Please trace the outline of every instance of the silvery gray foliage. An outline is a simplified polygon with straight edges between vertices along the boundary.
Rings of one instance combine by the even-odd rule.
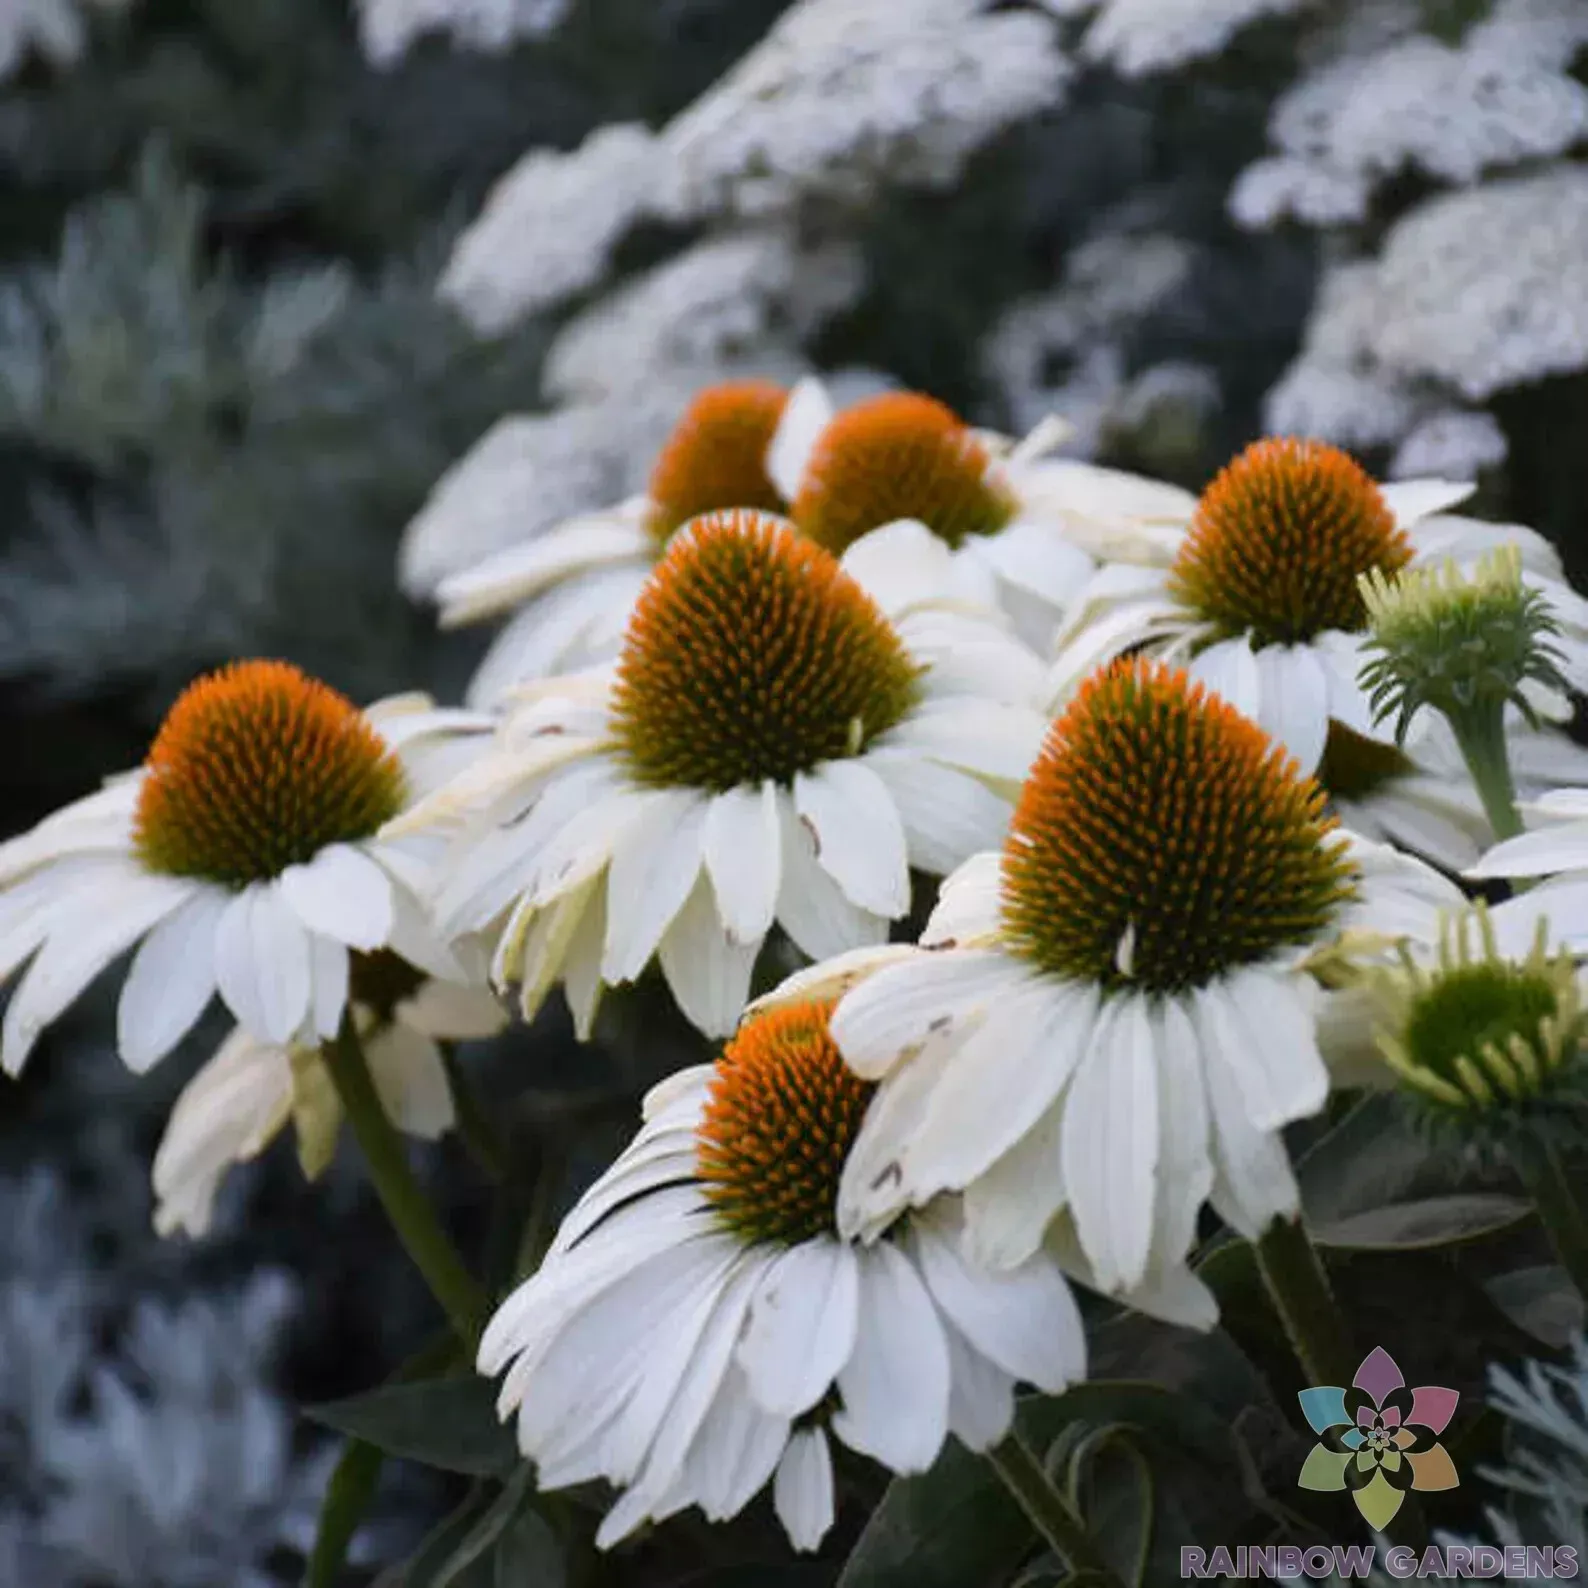
[[[1081,46],[1085,58],[1110,65],[1128,78],[1164,71],[1216,54],[1250,24],[1262,18],[1300,11],[1317,0],[1042,0],[1050,12],[1061,17],[1093,16]]]
[[[398,60],[417,39],[428,33],[444,33],[461,46],[484,51],[501,51],[519,40],[538,38],[557,26],[569,8],[570,0],[358,0],[360,36],[367,57],[377,66],[386,67]]]
[[[1517,1374],[1496,1365],[1489,1372],[1490,1402],[1507,1421],[1507,1460],[1502,1467],[1482,1469],[1480,1476],[1503,1492],[1503,1503],[1484,1508],[1494,1542],[1504,1546],[1547,1543],[1575,1548],[1580,1559],[1588,1554],[1588,1336],[1578,1335],[1572,1345],[1570,1361],[1561,1365],[1529,1360]]]
[[[9,76],[33,53],[57,64],[68,64],[78,58],[86,42],[88,14],[97,8],[109,12],[130,4],[132,0],[6,0],[0,7],[0,81]]]
[[[175,1303],[129,1289],[129,1272],[91,1257],[80,1211],[54,1170],[41,1168],[0,1185],[0,1578],[38,1588],[214,1588],[268,1588],[283,1581],[271,1557],[305,1549],[334,1450],[324,1444],[306,1459],[293,1447],[294,1414],[273,1387],[274,1359],[297,1302],[295,1286],[282,1273],[262,1268],[231,1290],[209,1294],[191,1290]]]

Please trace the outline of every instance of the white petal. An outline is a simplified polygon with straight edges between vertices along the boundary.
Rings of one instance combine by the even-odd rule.
[[[436,1139],[453,1127],[455,1120],[453,1097],[440,1052],[434,1040],[396,1021],[367,1042],[366,1051],[372,1081],[387,1117],[403,1132],[425,1139]]]
[[[947,766],[929,757],[904,751],[870,750],[862,759],[884,781],[904,827],[910,866],[933,875],[946,876],[979,851],[994,849],[1002,842],[1013,809],[1009,801],[970,774]]]
[[[1018,1267],[999,1273],[979,1269],[967,1260],[961,1248],[962,1233],[956,1217],[918,1216],[913,1228],[922,1274],[938,1306],[976,1349],[1015,1379],[1053,1395],[1086,1376],[1086,1342],[1081,1317],[1071,1289],[1058,1268],[1041,1253]]]
[[[708,1521],[724,1521],[737,1514],[771,1479],[788,1443],[790,1419],[770,1415],[757,1406],[744,1387],[743,1375],[730,1367],[692,1445],[680,1482],[680,1493],[692,1494]]]
[[[740,786],[713,797],[705,819],[703,838],[704,862],[716,896],[718,911],[731,937],[741,943],[760,943],[773,923],[782,871],[781,840],[777,786],[769,779],[756,788]]]
[[[469,570],[449,576],[436,591],[443,627],[456,627],[509,609],[568,577],[609,563],[645,558],[651,548],[644,527],[617,519],[591,516],[565,524],[534,539],[506,549]]]
[[[1061,1145],[1069,1204],[1082,1244],[1095,1267],[1101,1288],[1108,1292],[1137,1284],[1146,1272],[1151,1245],[1156,1170],[1160,1153],[1157,1062],[1151,1022],[1143,1000],[1122,994],[1107,1004],[1095,1025],[1092,1047],[1077,1071],[1064,1106]]]
[[[922,946],[942,949],[958,945],[977,946],[975,940],[992,937],[1001,927],[1002,857],[998,849],[989,849],[971,856],[944,880],[937,900],[920,938]]]
[[[830,1021],[830,1032],[849,1066],[865,1079],[879,1079],[926,1044],[929,1037],[946,1040],[1025,982],[1023,968],[997,950],[952,950],[927,952],[876,973],[844,996]]]
[[[136,1073],[142,1073],[171,1051],[195,1024],[215,992],[215,937],[219,919],[229,900],[220,890],[202,887],[149,932],[135,954],[118,1003],[118,1048],[123,1061]]]
[[[233,899],[221,917],[216,932],[216,974],[220,994],[241,1024],[261,1040],[285,1043],[298,1031],[309,1011],[311,988],[311,944],[308,930],[277,895],[273,884],[254,884]]]
[[[876,741],[876,748],[905,748],[1012,786],[1023,782],[1041,746],[1048,725],[1040,713],[1024,707],[988,701],[950,700],[923,707]]]
[[[1248,640],[1243,637],[1214,643],[1191,660],[1188,667],[1189,674],[1244,715],[1256,721],[1261,708],[1262,686],[1256,660]]]
[[[775,918],[806,957],[819,962],[854,949],[884,943],[888,933],[887,919],[864,911],[850,901],[817,859],[815,838],[797,816],[791,795],[778,791],[781,870]]]
[[[1514,877],[1534,877],[1569,871],[1588,869],[1588,822],[1547,827],[1504,840],[1490,848],[1465,874],[1474,878]]]
[[[1158,1265],[1181,1262],[1193,1243],[1201,1207],[1211,1191],[1214,1175],[1209,1142],[1208,1108],[1203,1078],[1200,1048],[1189,1015],[1176,1001],[1166,999],[1155,1012],[1157,1058],[1159,1071],[1160,1155],[1157,1180],[1157,1206],[1154,1217],[1154,1260]]]
[[[859,761],[830,761],[809,772],[795,775],[794,806],[815,837],[817,860],[855,906],[884,918],[897,918],[908,910],[910,893],[906,842],[903,824],[886,786],[876,773]]]
[[[311,936],[311,1002],[310,1017],[313,1035],[323,1040],[336,1035],[347,1005],[350,976],[350,953],[345,945],[327,937]]]
[[[658,955],[660,966],[681,1012],[707,1037],[721,1038],[732,1034],[745,1006],[759,943],[743,946],[732,941],[717,915],[707,879],[702,875],[697,878],[693,891],[661,940]]]
[[[1398,528],[1405,529],[1472,496],[1477,487],[1471,482],[1458,482],[1435,479],[1416,479],[1381,483],[1378,489],[1395,520]]]
[[[1061,1144],[1064,1109],[1062,1103],[1049,1109],[1008,1152],[966,1187],[963,1198],[968,1253],[981,1265],[1000,1270],[1019,1266],[1037,1253],[1053,1220],[1066,1201]]]
[[[802,1243],[784,1251],[759,1281],[737,1357],[751,1392],[766,1411],[793,1418],[819,1402],[851,1355],[856,1338],[860,1272],[852,1250],[843,1243],[829,1238]]]
[[[1285,746],[1305,774],[1312,775],[1321,759],[1329,727],[1329,680],[1321,662],[1306,645],[1292,646],[1269,646],[1256,653],[1256,663],[1261,679],[1258,723],[1271,738]]]
[[[948,545],[917,520],[903,519],[875,527],[858,537],[843,553],[839,565],[890,617],[928,604],[955,600],[960,592],[952,553]]]
[[[380,866],[351,845],[337,844],[328,847],[307,864],[288,867],[277,880],[281,896],[311,931],[359,949],[372,950],[387,944],[393,921],[392,883]]]
[[[819,1426],[795,1430],[779,1463],[774,1480],[774,1507],[794,1549],[802,1553],[817,1550],[831,1527],[835,1514],[831,1457],[824,1431]]]
[[[237,1028],[179,1094],[154,1159],[152,1177],[156,1200],[155,1225],[163,1236],[180,1229],[197,1237],[208,1230],[214,1196],[226,1169],[255,1155],[287,1120],[291,1099],[291,1071],[285,1048],[259,1042]]]
[[[638,978],[696,885],[702,862],[702,835],[708,807],[692,790],[660,790],[642,795],[642,813],[628,825],[612,851],[606,886],[606,938],[601,967],[602,978],[613,984]]]
[[[1067,540],[1056,525],[1027,517],[1017,519],[998,532],[980,541],[978,549],[1005,580],[1039,596],[1052,607],[1062,611],[1077,599],[1096,568],[1092,558]]]
[[[1247,1239],[1256,1239],[1276,1215],[1293,1216],[1299,1208],[1299,1196],[1284,1145],[1277,1131],[1259,1130],[1252,1124],[1240,1081],[1225,1060],[1219,1035],[1209,1029],[1209,1002],[1205,994],[1193,1000],[1189,1013],[1202,1051],[1202,1067],[1207,1090],[1215,1180],[1209,1199],[1220,1215]]]
[[[410,1029],[441,1040],[463,1040],[487,1038],[500,1032],[508,1022],[508,1016],[495,995],[485,986],[460,984],[437,978],[429,978],[413,995],[398,1006],[397,1017]]]
[[[853,1354],[837,1380],[843,1404],[830,1421],[833,1432],[853,1449],[872,1456],[897,1473],[922,1472],[932,1465],[946,1437],[950,1379],[947,1343],[930,1296],[908,1261],[887,1241],[860,1252],[859,1322]]]
[[[1031,971],[1017,978],[955,1047],[926,1117],[908,1148],[901,1171],[916,1200],[929,1191],[963,1188],[1010,1150],[1032,1128],[1060,1094],[1092,1041],[1098,1018],[1098,993],[1090,984],[1060,984]]]
[[[944,1330],[949,1349],[951,1380],[949,1416],[950,1431],[971,1451],[982,1452],[1001,1442],[1012,1425],[1015,1406],[1013,1379],[970,1344],[959,1330],[946,1321]]]
[[[822,383],[813,377],[806,377],[795,385],[786,402],[767,452],[764,466],[766,473],[786,503],[792,503],[797,495],[818,438],[834,415],[833,405]]]
[[[1198,1030],[1204,1044],[1213,1037],[1230,1072],[1238,1078],[1252,1124],[1259,1129],[1274,1129],[1317,1112],[1323,1105],[1328,1089],[1327,1072],[1317,1047],[1309,983],[1296,976],[1259,967],[1247,967],[1202,990],[1197,997],[1204,1016]]]
[[[3,1028],[3,1066],[6,1074],[17,1075],[40,1034],[113,961],[191,896],[195,886],[191,881],[129,870],[123,872],[106,866],[103,890],[73,901],[69,912],[52,916],[49,933],[7,1005]]]

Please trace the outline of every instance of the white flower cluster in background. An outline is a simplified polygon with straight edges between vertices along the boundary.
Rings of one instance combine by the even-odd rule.
[[[568,11],[571,0],[360,0],[358,7],[361,40],[367,57],[378,68],[393,65],[423,34],[445,32],[455,44],[481,51],[503,51],[521,40],[538,38],[556,28]]]
[[[1159,72],[1218,53],[1242,29],[1261,18],[1295,12],[1309,5],[1312,0],[1100,0],[1043,0],[1049,12],[1065,17],[1096,13],[1082,43],[1082,53],[1090,60],[1107,63],[1129,78]]]
[[[661,208],[679,219],[720,213],[759,214],[782,212],[811,197],[860,202],[884,182],[941,186],[953,180],[969,155],[997,131],[1057,104],[1069,73],[1048,22],[1031,12],[990,13],[985,0],[800,0],[751,53],[663,132],[669,186]]]
[[[481,214],[457,244],[441,290],[480,331],[498,333],[523,315],[549,308],[599,281],[615,246],[633,223],[651,216],[682,222],[784,214],[815,198],[862,203],[882,185],[946,185],[972,153],[998,131],[1058,103],[1069,73],[1050,22],[1032,11],[987,15],[987,0],[800,0],[738,65],[654,137],[638,124],[605,126],[569,153],[533,148],[499,181]]]
[[[1136,428],[1150,413],[1158,422],[1185,409],[1193,413],[1217,406],[1220,391],[1211,370],[1181,362],[1161,363],[1134,376],[1128,369],[1123,339],[1133,326],[1184,287],[1195,256],[1191,245],[1167,233],[1103,232],[1068,255],[1063,283],[1051,291],[1018,301],[1005,310],[982,347],[983,367],[1001,396],[1013,429],[1024,432],[1053,412],[1062,412],[1073,429],[1065,450],[1090,457],[1110,427]]]
[[[1588,135],[1588,90],[1569,74],[1574,53],[1588,40],[1588,9],[1575,0],[1500,0],[1492,15],[1454,45],[1417,33],[1368,49],[1349,48],[1305,75],[1275,104],[1270,134],[1280,153],[1248,167],[1231,195],[1231,212],[1242,225],[1265,228],[1288,216],[1316,226],[1361,219],[1380,183],[1407,166],[1449,183],[1468,184],[1490,169],[1561,154]]]

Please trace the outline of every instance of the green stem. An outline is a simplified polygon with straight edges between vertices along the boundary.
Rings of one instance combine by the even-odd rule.
[[[452,1044],[444,1042],[441,1046],[443,1063],[453,1101],[458,1132],[467,1150],[478,1166],[490,1179],[499,1184],[508,1177],[509,1159],[505,1144],[480,1106],[458,1061]]]
[[[1040,1535],[1077,1575],[1083,1575],[1100,1588],[1122,1588],[1121,1580],[1102,1553],[1098,1543],[1064,1494],[1053,1484],[1041,1462],[1017,1434],[1012,1432],[1002,1443],[987,1452],[987,1459]]]
[[[1461,715],[1452,715],[1448,718],[1496,839],[1504,840],[1522,833],[1523,825],[1518,809],[1505,732],[1503,703],[1490,703]]]
[[[1285,1333],[1310,1385],[1350,1385],[1359,1363],[1350,1342],[1350,1334],[1330,1288],[1322,1263],[1300,1219],[1278,1218],[1259,1238],[1255,1246],[1258,1267],[1268,1294],[1285,1329]]]
[[[461,1261],[409,1166],[403,1143],[385,1113],[372,1082],[364,1052],[349,1015],[336,1037],[322,1044],[321,1056],[367,1163],[371,1181],[400,1240],[447,1315],[457,1336],[472,1351],[477,1343],[487,1311],[486,1299]]]
[[[1541,1143],[1528,1151],[1515,1153],[1513,1161],[1531,1196],[1539,1219],[1561,1262],[1581,1295],[1588,1300],[1588,1214],[1554,1147]]]

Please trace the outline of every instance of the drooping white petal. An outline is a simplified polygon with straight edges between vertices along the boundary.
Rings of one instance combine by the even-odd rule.
[[[118,1004],[118,1050],[124,1062],[136,1073],[143,1073],[172,1050],[198,1020],[216,990],[215,937],[218,922],[227,905],[228,898],[221,890],[202,886],[149,932],[135,953]]]
[[[945,1039],[1019,988],[1025,980],[1024,969],[1001,952],[991,949],[926,951],[895,966],[884,968],[843,996],[828,1026],[848,1065],[864,1079],[879,1079],[934,1037]]]
[[[1033,971],[1017,971],[1000,997],[958,1041],[925,1118],[906,1150],[902,1173],[916,1200],[934,1191],[963,1188],[1015,1146],[1057,1099],[1091,1042],[1098,1017],[1098,993],[1090,983],[1058,983]]]
[[[262,1040],[285,1043],[296,1034],[308,1016],[311,991],[311,941],[309,931],[281,899],[273,883],[253,884],[233,899],[219,920],[216,933],[216,975],[219,992],[240,1023]]]
[[[1227,1068],[1238,1078],[1252,1124],[1260,1130],[1274,1129],[1319,1111],[1328,1093],[1328,1074],[1317,1046],[1312,1010],[1313,985],[1300,977],[1260,966],[1243,967],[1199,991],[1198,1002],[1204,1018],[1200,1030],[1203,1042],[1216,1039]]]
[[[953,698],[925,705],[875,741],[877,748],[904,748],[1006,784],[1017,785],[1023,781],[1040,748],[1047,725],[1040,712],[1016,705]]]
[[[398,1006],[398,1018],[411,1029],[441,1040],[463,1040],[487,1038],[501,1031],[508,1022],[507,1014],[494,994],[486,986],[461,984],[431,977],[409,998]]]
[[[1064,1113],[1062,1102],[1047,1110],[1014,1146],[967,1186],[963,1197],[967,1250],[976,1261],[995,1270],[1018,1267],[1040,1249],[1047,1229],[1066,1201],[1061,1142]]]
[[[1262,703],[1262,681],[1257,662],[1248,639],[1240,637],[1211,644],[1188,663],[1188,671],[1192,677],[1241,713],[1254,720],[1258,719]]]
[[[680,1010],[703,1035],[720,1038],[731,1035],[745,1006],[759,943],[746,945],[733,942],[717,914],[708,880],[701,874],[683,906],[661,939],[658,955],[660,966]]]
[[[1095,1267],[1101,1287],[1108,1292],[1138,1284],[1147,1271],[1160,1144],[1157,1059],[1152,1025],[1144,999],[1120,994],[1105,1006],[1094,1027],[1092,1045],[1075,1074],[1065,1105],[1061,1141],[1068,1201],[1080,1238]]]
[[[702,866],[702,836],[709,806],[692,790],[663,789],[642,794],[643,809],[614,846],[606,882],[606,938],[601,967],[602,978],[612,984],[638,978],[694,889]]]
[[[887,941],[888,919],[868,912],[851,902],[817,859],[815,839],[795,812],[792,796],[780,790],[778,795],[781,871],[775,918],[803,954],[818,962],[848,951]]]
[[[815,836],[817,862],[837,883],[851,903],[864,910],[889,919],[903,915],[909,907],[908,859],[904,828],[887,787],[878,775],[862,762],[841,760],[823,763],[812,772],[795,775],[793,800],[798,814]]]
[[[930,757],[905,751],[869,750],[862,759],[884,782],[903,823],[910,866],[933,875],[946,876],[977,852],[994,848],[1003,840],[1012,809],[1010,802],[972,775],[943,764]]]
[[[114,960],[191,896],[196,885],[192,881],[106,865],[102,890],[76,897],[50,915],[48,934],[10,1000],[3,1024],[3,1068],[7,1074],[17,1075],[40,1034]]]
[[[1001,1442],[1011,1428],[1014,1412],[1014,1379],[977,1350],[952,1323],[945,1320],[944,1331],[949,1350],[951,1379],[949,1429],[968,1450],[981,1452]]]
[[[337,1034],[347,1005],[351,967],[350,954],[346,945],[327,937],[311,936],[311,1002],[310,1017],[313,1035],[323,1041]]]
[[[822,1398],[851,1354],[856,1340],[860,1271],[853,1251],[841,1241],[821,1239],[792,1246],[772,1262],[757,1288],[736,1357],[751,1392],[766,1411],[792,1417],[805,1412]]]
[[[1159,1076],[1160,1153],[1157,1177],[1157,1203],[1154,1215],[1154,1258],[1157,1263],[1179,1262],[1192,1246],[1202,1205],[1211,1191],[1214,1176],[1209,1141],[1208,1108],[1200,1059],[1200,1048],[1189,1016],[1179,1003],[1168,998],[1153,1013]]]
[[[705,866],[715,893],[718,911],[732,939],[743,944],[760,943],[772,926],[782,877],[782,850],[777,785],[766,779],[757,787],[740,786],[714,796],[707,811],[702,841]]]
[[[1588,869],[1588,822],[1551,825],[1504,840],[1494,845],[1465,873],[1475,879],[1542,876],[1562,872]]]
[[[911,1229],[922,1275],[936,1303],[974,1348],[1015,1379],[1054,1395],[1086,1375],[1086,1341],[1079,1310],[1068,1284],[1056,1266],[1040,1254],[1016,1268],[999,1273],[974,1267],[963,1251],[963,1230],[957,1212],[935,1210],[917,1217]]]
[[[831,1457],[825,1432],[819,1426],[795,1430],[778,1465],[774,1480],[774,1508],[795,1550],[806,1553],[818,1549],[832,1525],[835,1513]]]
[[[1322,663],[1307,645],[1288,646],[1274,645],[1256,652],[1255,660],[1261,679],[1258,724],[1294,757],[1303,773],[1311,776],[1321,760],[1329,725],[1329,682]]]
[[[1476,489],[1475,483],[1450,481],[1429,478],[1380,483],[1378,490],[1400,529],[1404,530],[1471,497]]]
[[[947,1342],[930,1296],[908,1261],[886,1241],[860,1252],[859,1320],[853,1353],[837,1379],[843,1405],[831,1420],[832,1431],[853,1449],[872,1456],[897,1473],[921,1472],[931,1466],[946,1437],[950,1378]]]
[[[245,1031],[236,1028],[182,1091],[173,1107],[153,1164],[152,1179],[156,1202],[154,1225],[162,1236],[180,1230],[197,1237],[208,1231],[214,1196],[227,1169],[251,1157],[285,1124],[291,1105],[291,1072],[286,1051],[277,1045],[258,1042]]]
[[[785,502],[792,503],[797,495],[818,438],[834,415],[833,405],[822,383],[812,376],[798,381],[790,392],[768,448],[764,466],[767,475]]]
[[[890,616],[958,599],[961,595],[952,550],[924,524],[912,519],[901,519],[875,527],[853,541],[840,557],[840,566]]]
[[[392,883],[382,868],[352,845],[336,844],[327,847],[307,864],[288,867],[278,878],[279,894],[311,931],[365,951],[381,947],[388,941],[393,919]]]
[[[997,849],[989,849],[973,855],[946,878],[920,939],[924,947],[947,948],[959,945],[978,946],[977,940],[990,938],[1001,926],[1002,856]]]
[[[692,1494],[708,1521],[725,1521],[738,1513],[771,1479],[786,1448],[790,1431],[790,1419],[764,1412],[748,1394],[741,1373],[730,1366],[689,1451],[679,1482],[682,1491]]]
[[[995,567],[1000,577],[1034,594],[1059,611],[1069,608],[1084,588],[1096,566],[1090,556],[1067,540],[1055,524],[1024,516],[1005,526],[1002,530],[981,540],[977,549]]]
[[[395,1020],[366,1043],[366,1053],[372,1081],[386,1115],[401,1131],[423,1139],[437,1139],[455,1124],[454,1101],[439,1048],[434,1040]]]

